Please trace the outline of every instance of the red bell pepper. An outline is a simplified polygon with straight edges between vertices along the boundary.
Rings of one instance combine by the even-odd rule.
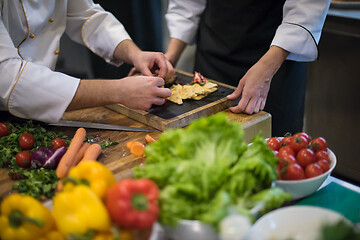
[[[132,179],[126,179],[119,181],[107,191],[106,206],[113,222],[121,226],[134,229],[138,229],[150,227],[157,219],[159,211],[158,202],[159,190],[156,184],[149,179],[140,179],[136,180]]]

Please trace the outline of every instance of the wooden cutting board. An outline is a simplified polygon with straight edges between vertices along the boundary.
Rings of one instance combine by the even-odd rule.
[[[189,125],[192,121],[201,117],[210,115],[224,110],[235,104],[238,101],[231,101],[226,98],[226,96],[232,93],[236,88],[232,86],[212,80],[210,80],[218,85],[218,89],[201,100],[196,100],[188,99],[181,105],[168,101],[162,106],[154,106],[150,109],[146,111],[131,109],[121,104],[117,104],[106,106],[109,108],[128,117],[143,123],[159,130],[164,131],[170,128],[180,128]],[[190,83],[194,75],[192,74],[178,70],[176,70],[176,83]]]

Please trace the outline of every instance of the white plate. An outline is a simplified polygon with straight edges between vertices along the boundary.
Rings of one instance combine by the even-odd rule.
[[[327,223],[334,223],[343,219],[350,224],[350,222],[342,215],[334,211],[319,207],[305,206],[291,206],[278,209],[266,214],[257,221],[256,222],[251,229],[248,240],[273,240],[271,239],[282,240],[288,239],[297,240],[316,240],[320,233],[322,226]]]

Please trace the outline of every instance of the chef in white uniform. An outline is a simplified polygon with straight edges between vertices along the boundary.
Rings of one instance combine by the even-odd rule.
[[[242,97],[239,103],[229,109],[235,113],[244,112],[250,114],[264,109],[272,115],[272,135],[277,136],[282,136],[287,132],[295,133],[302,130],[303,124],[306,75],[306,62],[313,61],[318,58],[318,51],[317,46],[331,0],[186,0],[170,0],[166,17],[171,39],[166,54],[171,63],[175,65],[183,50],[186,45],[196,42],[197,46],[194,70],[209,78],[238,87],[228,98],[232,100]]]
[[[148,52],[141,51],[131,40],[123,25],[110,13],[105,10],[91,0],[0,0],[0,111],[7,111],[20,118],[32,119],[49,122],[54,122],[60,119],[65,111],[116,103],[121,103],[131,108],[144,110],[150,108],[152,104],[164,104],[164,98],[171,96],[171,91],[166,88],[160,88],[165,84],[163,78],[174,73],[173,69],[162,53]],[[133,65],[146,76],[109,80],[94,80],[80,79],[54,71],[60,48],[60,39],[64,32],[73,40],[84,45],[107,62],[118,66],[125,62]],[[160,77],[153,77],[151,70],[154,66],[158,68],[156,72]]]

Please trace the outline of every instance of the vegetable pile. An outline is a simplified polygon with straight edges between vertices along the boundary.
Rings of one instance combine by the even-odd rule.
[[[39,199],[53,197],[58,179],[55,173],[55,169],[57,164],[65,150],[66,141],[66,136],[62,133],[57,133],[48,131],[39,124],[34,124],[31,120],[25,123],[7,124],[0,123],[0,167],[7,167],[11,178],[19,181],[14,184],[13,189],[17,190],[21,193],[27,194]],[[54,140],[62,143],[63,148],[55,149]]]
[[[327,149],[327,141],[322,137],[317,137],[311,140],[308,134],[304,132],[299,132],[292,136],[288,135],[282,138],[274,137],[267,139],[268,147],[272,149],[274,153],[279,159],[278,165],[279,179],[282,180],[298,180],[315,177],[327,172],[330,168],[330,161]]]
[[[133,239],[131,230],[147,228],[153,225],[158,216],[158,199],[159,191],[155,183],[148,179],[127,179],[116,182],[113,173],[102,163],[92,160],[86,160],[71,168],[68,174],[62,179],[63,189],[57,192],[53,199],[53,207],[51,211],[38,200],[30,196],[15,193],[8,196],[0,203],[0,238],[4,240],[21,240],[56,239],[60,240],[69,239],[111,239],[128,240]]]
[[[83,158],[95,160],[100,154],[102,149],[118,144],[118,142],[114,142],[104,141],[100,144],[95,143],[91,144],[87,141],[93,137],[86,135],[85,129],[78,130],[84,133],[78,144],[82,148],[75,151],[71,151],[66,154],[68,146],[73,145],[62,132],[57,133],[47,130],[39,124],[34,124],[31,120],[25,123],[5,124],[0,122],[0,167],[8,169],[9,176],[14,180],[20,180],[13,185],[13,189],[18,190],[18,192],[32,196],[38,199],[43,199],[50,198],[54,195],[57,184],[60,178],[66,175],[72,166],[76,166]],[[71,161],[73,161],[71,165],[64,164],[65,159],[69,159],[69,153],[77,153]],[[59,164],[61,159],[63,159],[63,163]],[[56,174],[56,169],[59,175]]]
[[[225,113],[220,113],[196,120],[185,129],[171,129],[164,132],[157,141],[148,144],[145,149],[146,165],[135,167],[135,178],[148,178],[154,181],[159,187],[161,191],[159,200],[160,208],[159,222],[166,225],[176,225],[180,219],[199,220],[213,225],[216,229],[219,223],[229,212],[230,207],[237,205],[237,209],[248,216],[252,215],[250,211],[253,207],[261,205],[259,209],[262,214],[281,205],[291,197],[279,189],[269,190],[273,181],[277,178],[277,159],[268,147],[264,138],[259,134],[249,146],[243,139],[244,133],[239,123],[229,121]]]

